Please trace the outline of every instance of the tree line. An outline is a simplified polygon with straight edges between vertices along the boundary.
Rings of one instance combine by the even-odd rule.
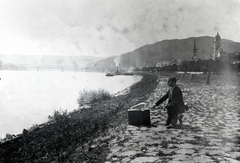
[[[213,59],[203,60],[199,59],[194,61],[195,60],[187,60],[183,61],[179,64],[174,64],[168,65],[161,67],[143,67],[142,70],[145,71],[159,72],[164,71],[173,71],[192,72],[210,72],[219,73],[224,71],[239,72],[240,72],[240,57],[238,61],[239,62],[233,62],[229,60],[224,60],[220,59],[212,60]]]
[[[18,66],[15,65],[11,63],[3,63],[0,59],[0,69],[9,70],[14,70],[18,69]]]

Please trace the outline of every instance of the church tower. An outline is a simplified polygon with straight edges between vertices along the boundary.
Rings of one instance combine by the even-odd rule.
[[[195,60],[197,56],[197,53],[196,42],[194,38],[194,45],[192,55],[192,59]]]
[[[221,43],[221,38],[219,34],[218,32],[214,39],[214,52],[212,58],[214,60],[218,57],[220,57],[220,53],[221,47],[222,46]]]

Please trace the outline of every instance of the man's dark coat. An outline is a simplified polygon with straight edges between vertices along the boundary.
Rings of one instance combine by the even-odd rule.
[[[157,106],[167,99],[168,98],[169,98],[167,107],[173,107],[178,110],[184,106],[183,98],[182,96],[182,92],[180,88],[176,85],[175,86],[172,91],[172,97],[171,99],[170,90],[168,90],[166,94],[156,102],[156,104]]]

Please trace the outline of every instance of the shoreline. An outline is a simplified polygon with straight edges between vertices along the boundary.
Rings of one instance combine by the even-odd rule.
[[[117,126],[121,124],[126,122],[127,117],[126,112],[130,105],[147,98],[146,94],[150,94],[154,89],[154,84],[148,86],[143,89],[143,85],[148,85],[145,83],[155,83],[155,87],[157,84],[157,79],[156,75],[151,75],[141,74],[142,78],[139,82],[135,83],[126,89],[130,90],[130,94],[122,94],[114,97],[111,100],[102,102],[97,105],[94,104],[90,109],[77,110],[67,114],[63,113],[58,115],[60,119],[57,118],[57,123],[51,123],[47,122],[41,125],[39,125],[31,131],[27,131],[23,132],[20,136],[10,141],[5,142],[0,144],[0,157],[2,161],[8,157],[3,154],[9,150],[12,151],[10,155],[16,155],[10,157],[13,158],[18,158],[20,155],[22,159],[25,158],[24,153],[31,155],[36,150],[41,150],[37,152],[44,153],[43,150],[37,148],[30,152],[27,148],[25,152],[21,151],[19,153],[18,149],[22,146],[28,146],[28,143],[32,142],[31,147],[37,146],[41,146],[47,143],[51,144],[55,142],[54,134],[57,130],[60,133],[56,135],[58,137],[62,135],[71,134],[65,138],[72,137],[77,141],[73,146],[78,146],[84,142],[89,142],[85,140],[87,136],[80,136],[84,133],[91,136],[87,138],[90,139],[96,138],[96,134],[102,134],[109,131],[109,125]],[[72,154],[73,151],[67,149],[70,147],[63,144],[58,144],[59,141],[54,143]],[[74,125],[80,123],[80,127],[84,127],[86,125],[89,131],[85,131],[81,129],[70,126]],[[63,130],[61,126],[66,124],[70,125],[68,126],[69,131]],[[48,140],[44,143],[41,135],[47,135]],[[119,119],[118,114],[124,111],[122,118],[124,119]],[[79,135],[82,140],[76,139]],[[83,133],[77,134],[80,130]],[[55,151],[47,151],[51,153]],[[106,122],[108,125],[104,126]],[[105,115],[108,116],[107,120]],[[100,118],[103,116],[105,119]],[[125,101],[123,106],[123,100]],[[4,156],[2,159],[1,155]],[[9,155],[8,159],[10,159]]]
[[[71,111],[78,109],[77,99],[80,91],[87,87],[86,89],[93,90],[100,88],[106,89],[112,94],[122,90],[135,82],[139,81],[142,77],[119,77],[115,79],[106,78],[103,73],[88,73],[68,72],[64,73],[60,72],[55,75],[55,72],[44,72],[43,74],[36,72],[27,72],[23,75],[17,72],[9,73],[7,72],[2,75],[1,85],[3,97],[0,103],[4,104],[2,107],[3,111],[0,117],[3,121],[0,125],[1,129],[0,140],[5,138],[6,134],[17,135],[21,133],[24,128],[28,129],[37,124],[39,125],[48,121],[48,115],[52,115],[54,111],[59,109]],[[96,85],[94,77],[98,79]],[[115,84],[113,86],[109,85],[113,83]],[[36,85],[35,83],[39,81]]]

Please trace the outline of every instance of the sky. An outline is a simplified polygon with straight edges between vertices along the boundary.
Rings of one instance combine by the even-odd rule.
[[[222,38],[229,39],[233,41],[240,42],[240,0],[233,0],[229,1],[225,0],[33,0],[0,0],[0,54],[45,55],[63,55],[67,56],[80,55],[103,57],[115,56],[132,51],[142,46],[167,39],[181,39],[190,37],[209,36],[214,37],[218,31]]]

